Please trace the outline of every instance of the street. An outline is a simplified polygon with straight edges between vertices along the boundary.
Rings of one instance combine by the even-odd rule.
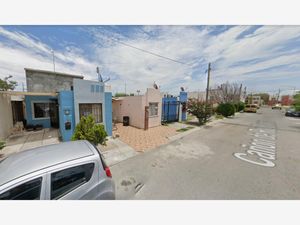
[[[212,125],[208,125],[182,138],[119,163],[111,167],[112,172],[116,185],[117,199],[222,199],[300,199],[300,119],[296,118],[285,117],[283,111],[266,108],[260,108],[257,113],[241,113],[232,118],[222,120]],[[262,146],[266,147],[260,152],[254,151]]]

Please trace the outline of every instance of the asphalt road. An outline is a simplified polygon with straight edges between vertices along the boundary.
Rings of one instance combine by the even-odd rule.
[[[262,108],[256,113],[242,113],[231,119],[225,119],[211,126],[207,126],[167,145],[163,146],[122,162],[112,167],[113,177],[116,183],[117,199],[300,199],[300,119],[285,117],[283,111],[267,108]]]

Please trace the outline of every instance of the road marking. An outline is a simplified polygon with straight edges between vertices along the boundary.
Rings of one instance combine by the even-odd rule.
[[[275,163],[272,161],[276,160],[276,146],[275,139],[276,141],[275,131],[272,129],[251,129],[252,133],[251,134],[252,138],[251,143],[249,147],[246,151],[246,153],[234,153],[233,155],[237,158],[244,161],[248,162],[252,164],[268,167],[275,167]],[[244,145],[241,146],[244,147]],[[255,159],[252,158],[255,157]]]

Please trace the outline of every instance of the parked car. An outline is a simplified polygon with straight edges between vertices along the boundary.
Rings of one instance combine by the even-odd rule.
[[[252,112],[256,113],[257,111],[257,105],[253,104],[247,104],[244,109],[244,112]]]
[[[92,144],[87,141],[75,141],[40,147],[13,154],[0,161],[0,200],[53,200],[57,199],[68,200],[87,200],[100,199],[111,200],[115,199],[115,185],[112,179],[112,175],[109,168],[105,163],[100,153]]]
[[[282,109],[281,104],[276,104],[272,106],[272,109],[280,109],[281,110]]]
[[[296,111],[294,108],[290,108],[286,111],[285,116],[296,117],[300,117],[300,111]]]

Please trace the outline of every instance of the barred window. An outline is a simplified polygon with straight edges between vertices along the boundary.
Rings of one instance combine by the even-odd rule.
[[[48,103],[37,102],[33,103],[33,110],[34,118],[40,119],[43,118],[48,118],[50,116],[49,111],[49,103]]]
[[[100,103],[96,103],[98,104],[79,104],[79,111],[80,119],[83,115],[84,116],[92,115],[94,118],[96,123],[101,123],[103,122],[102,109],[102,104]]]
[[[158,103],[154,103],[153,102],[149,103],[149,116],[158,116]]]

